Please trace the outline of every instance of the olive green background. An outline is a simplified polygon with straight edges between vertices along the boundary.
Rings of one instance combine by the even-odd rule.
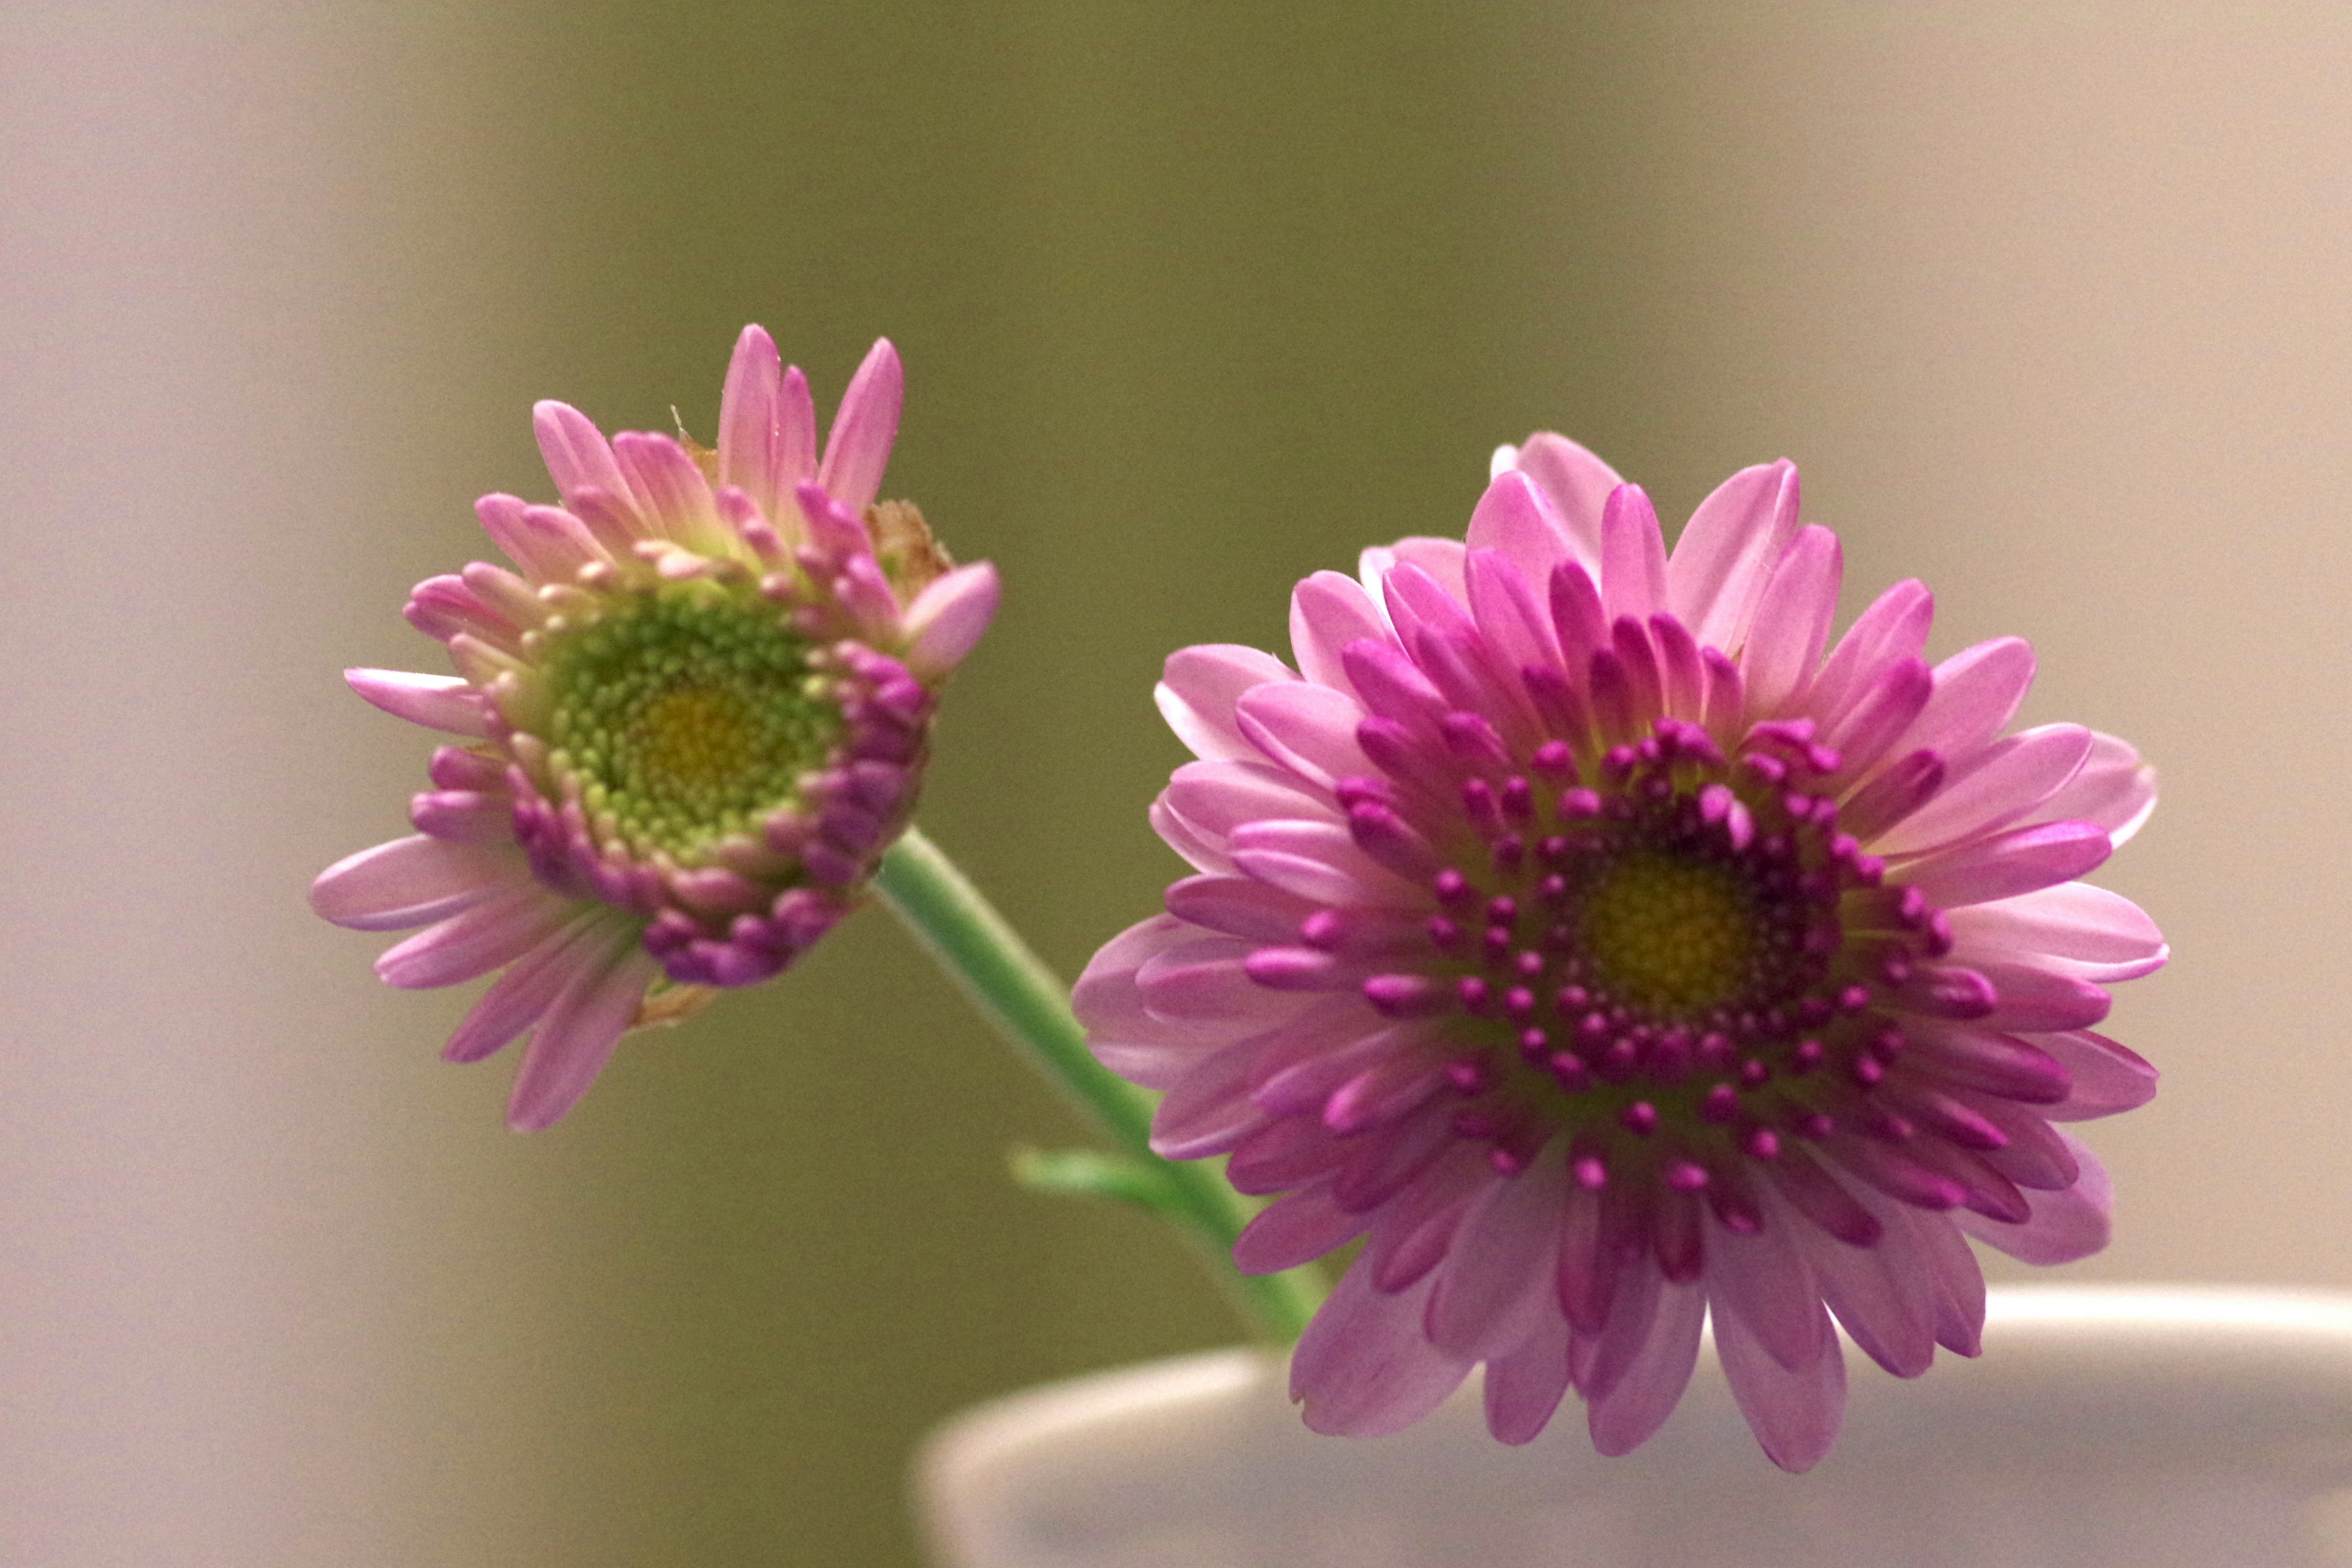
[[[1175,868],[1142,810],[1180,753],[1149,700],[1160,659],[1192,641],[1281,646],[1291,583],[1401,533],[1460,530],[1497,442],[1562,428],[1644,482],[1675,520],[1735,466],[1788,454],[1848,550],[1848,605],[1911,574],[1942,595],[1937,650],[2014,630],[2044,655],[2031,719],[2075,718],[2135,738],[2167,773],[2157,825],[2101,879],[2147,901],[2184,957],[2123,1001],[2114,1028],[2168,1070],[2158,1105],[2091,1136],[2116,1167],[2124,1228],[2084,1274],[2351,1284],[2352,1148],[2341,1137],[2347,790],[2347,147],[2342,16],[2329,7],[1402,5],[435,5],[316,7],[23,5],[0,16],[0,657],[5,663],[0,955],[11,990],[0,1142],[0,1558],[22,1563],[911,1564],[904,1466],[922,1431],[959,1406],[1040,1380],[1230,1340],[1236,1325],[1181,1249],[1135,1215],[1024,1196],[1003,1178],[1008,1147],[1083,1139],[877,910],[858,917],[792,975],[625,1049],[575,1115],[534,1139],[502,1131],[509,1065],[445,1068],[434,1051],[469,998],[377,987],[371,941],[310,921],[300,890],[330,859],[398,831],[429,742],[341,689],[341,665],[436,666],[395,613],[408,584],[484,551],[467,507],[485,489],[545,496],[527,408],[560,395],[608,426],[711,430],[729,345],[759,320],[830,404],[877,333],[905,355],[908,404],[886,491],[917,500],[954,552],[1002,567],[1003,612],[949,693],[922,821],[1066,973],[1154,902]]]

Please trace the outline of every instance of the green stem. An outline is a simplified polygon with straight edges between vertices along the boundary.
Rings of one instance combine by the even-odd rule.
[[[874,884],[886,901],[1003,1036],[1129,1155],[1163,1172],[1172,1215],[1186,1228],[1223,1285],[1237,1298],[1255,1325],[1286,1342],[1302,1331],[1324,1294],[1318,1283],[1303,1270],[1265,1277],[1241,1276],[1231,1265],[1231,1247],[1251,1212],[1216,1170],[1200,1163],[1165,1162],[1149,1147],[1153,1100],[1097,1062],[1070,1008],[1067,989],[944,854],[918,829],[909,828],[886,855]]]

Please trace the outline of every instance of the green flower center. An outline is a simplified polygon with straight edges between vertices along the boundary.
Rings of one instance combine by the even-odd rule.
[[[680,584],[619,606],[595,621],[563,634],[548,652],[546,670],[552,699],[551,763],[580,782],[584,805],[638,854],[659,850],[691,865],[731,835],[757,836],[770,814],[798,800],[802,775],[824,765],[843,727],[827,679],[811,667],[811,647],[788,628],[776,606],[698,584]]]
[[[1596,977],[1612,996],[1654,1014],[1672,1016],[1698,1012],[1729,1002],[1747,986],[1757,957],[1757,913],[1744,879],[1727,868],[1656,852],[1636,852],[1615,861],[1586,894],[1580,912],[1581,937]]]

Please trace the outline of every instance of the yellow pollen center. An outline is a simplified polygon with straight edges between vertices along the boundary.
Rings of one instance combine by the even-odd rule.
[[[1597,971],[1596,977],[1613,997],[1638,1007],[1669,1015],[1703,1010],[1733,1000],[1751,973],[1758,937],[1753,902],[1740,879],[1726,868],[1661,854],[1632,854],[1610,868],[1582,900],[1581,941]]]
[[[755,717],[744,697],[732,689],[698,685],[679,685],[649,700],[631,717],[626,730],[632,756],[645,783],[669,798],[687,799],[730,795],[745,784],[763,763]]]

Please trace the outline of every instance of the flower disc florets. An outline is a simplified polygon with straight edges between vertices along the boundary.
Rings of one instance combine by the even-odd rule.
[[[352,670],[352,686],[379,707],[473,742],[441,748],[411,813],[420,835],[353,856],[320,877],[312,899],[323,915],[367,930],[430,925],[379,960],[378,972],[396,985],[439,985],[507,969],[449,1042],[452,1059],[474,1059],[531,1030],[510,1121],[542,1127],[576,1101],[628,1026],[676,1017],[716,988],[751,984],[778,973],[845,914],[914,807],[936,688],[986,629],[998,593],[991,566],[951,567],[910,505],[875,500],[898,421],[901,377],[894,350],[881,342],[853,381],[820,461],[806,382],[757,327],[746,329],[730,369],[715,452],[657,434],[603,435],[575,409],[541,403],[535,424],[562,507],[488,495],[477,511],[520,572],[479,563],[417,586],[407,618],[449,646],[457,678]]]
[[[1317,1429],[1370,1435],[1412,1422],[1483,1363],[1490,1426],[1507,1441],[1531,1438],[1573,1387],[1604,1452],[1643,1442],[1679,1398],[1707,1319],[1740,1404],[1773,1458],[1801,1469],[1825,1452],[1843,1412],[1843,1370],[1831,1314],[1869,1354],[1903,1376],[1925,1371],[1937,1346],[1975,1353],[1983,1283],[1963,1234],[2041,1263],[2094,1251],[2106,1237],[2108,1187],[2090,1152],[2052,1125],[2130,1108],[2154,1092],[2147,1065],[2095,1032],[2112,984],[2160,964],[2162,939],[2137,907],[2079,881],[2145,818],[2154,781],[2127,745],[2070,724],[2000,736],[2032,678],[2031,650],[2009,638],[1925,664],[1929,600],[1916,583],[1891,589],[1830,649],[1841,563],[1834,536],[1798,525],[1796,473],[1785,463],[1744,470],[1701,505],[1670,559],[1647,500],[1579,447],[1547,434],[1504,453],[1464,544],[1423,538],[1366,553],[1361,583],[1323,573],[1299,585],[1291,620],[1298,672],[1245,647],[1188,648],[1170,660],[1160,706],[1202,760],[1177,771],[1153,821],[1199,872],[1094,960],[1076,997],[1098,1057],[1139,1083],[1166,1089],[1154,1143],[1171,1158],[1222,1154],[1242,1191],[1279,1196],[1243,1234],[1236,1261],[1264,1272],[1364,1244],[1294,1358],[1294,1390]]]

